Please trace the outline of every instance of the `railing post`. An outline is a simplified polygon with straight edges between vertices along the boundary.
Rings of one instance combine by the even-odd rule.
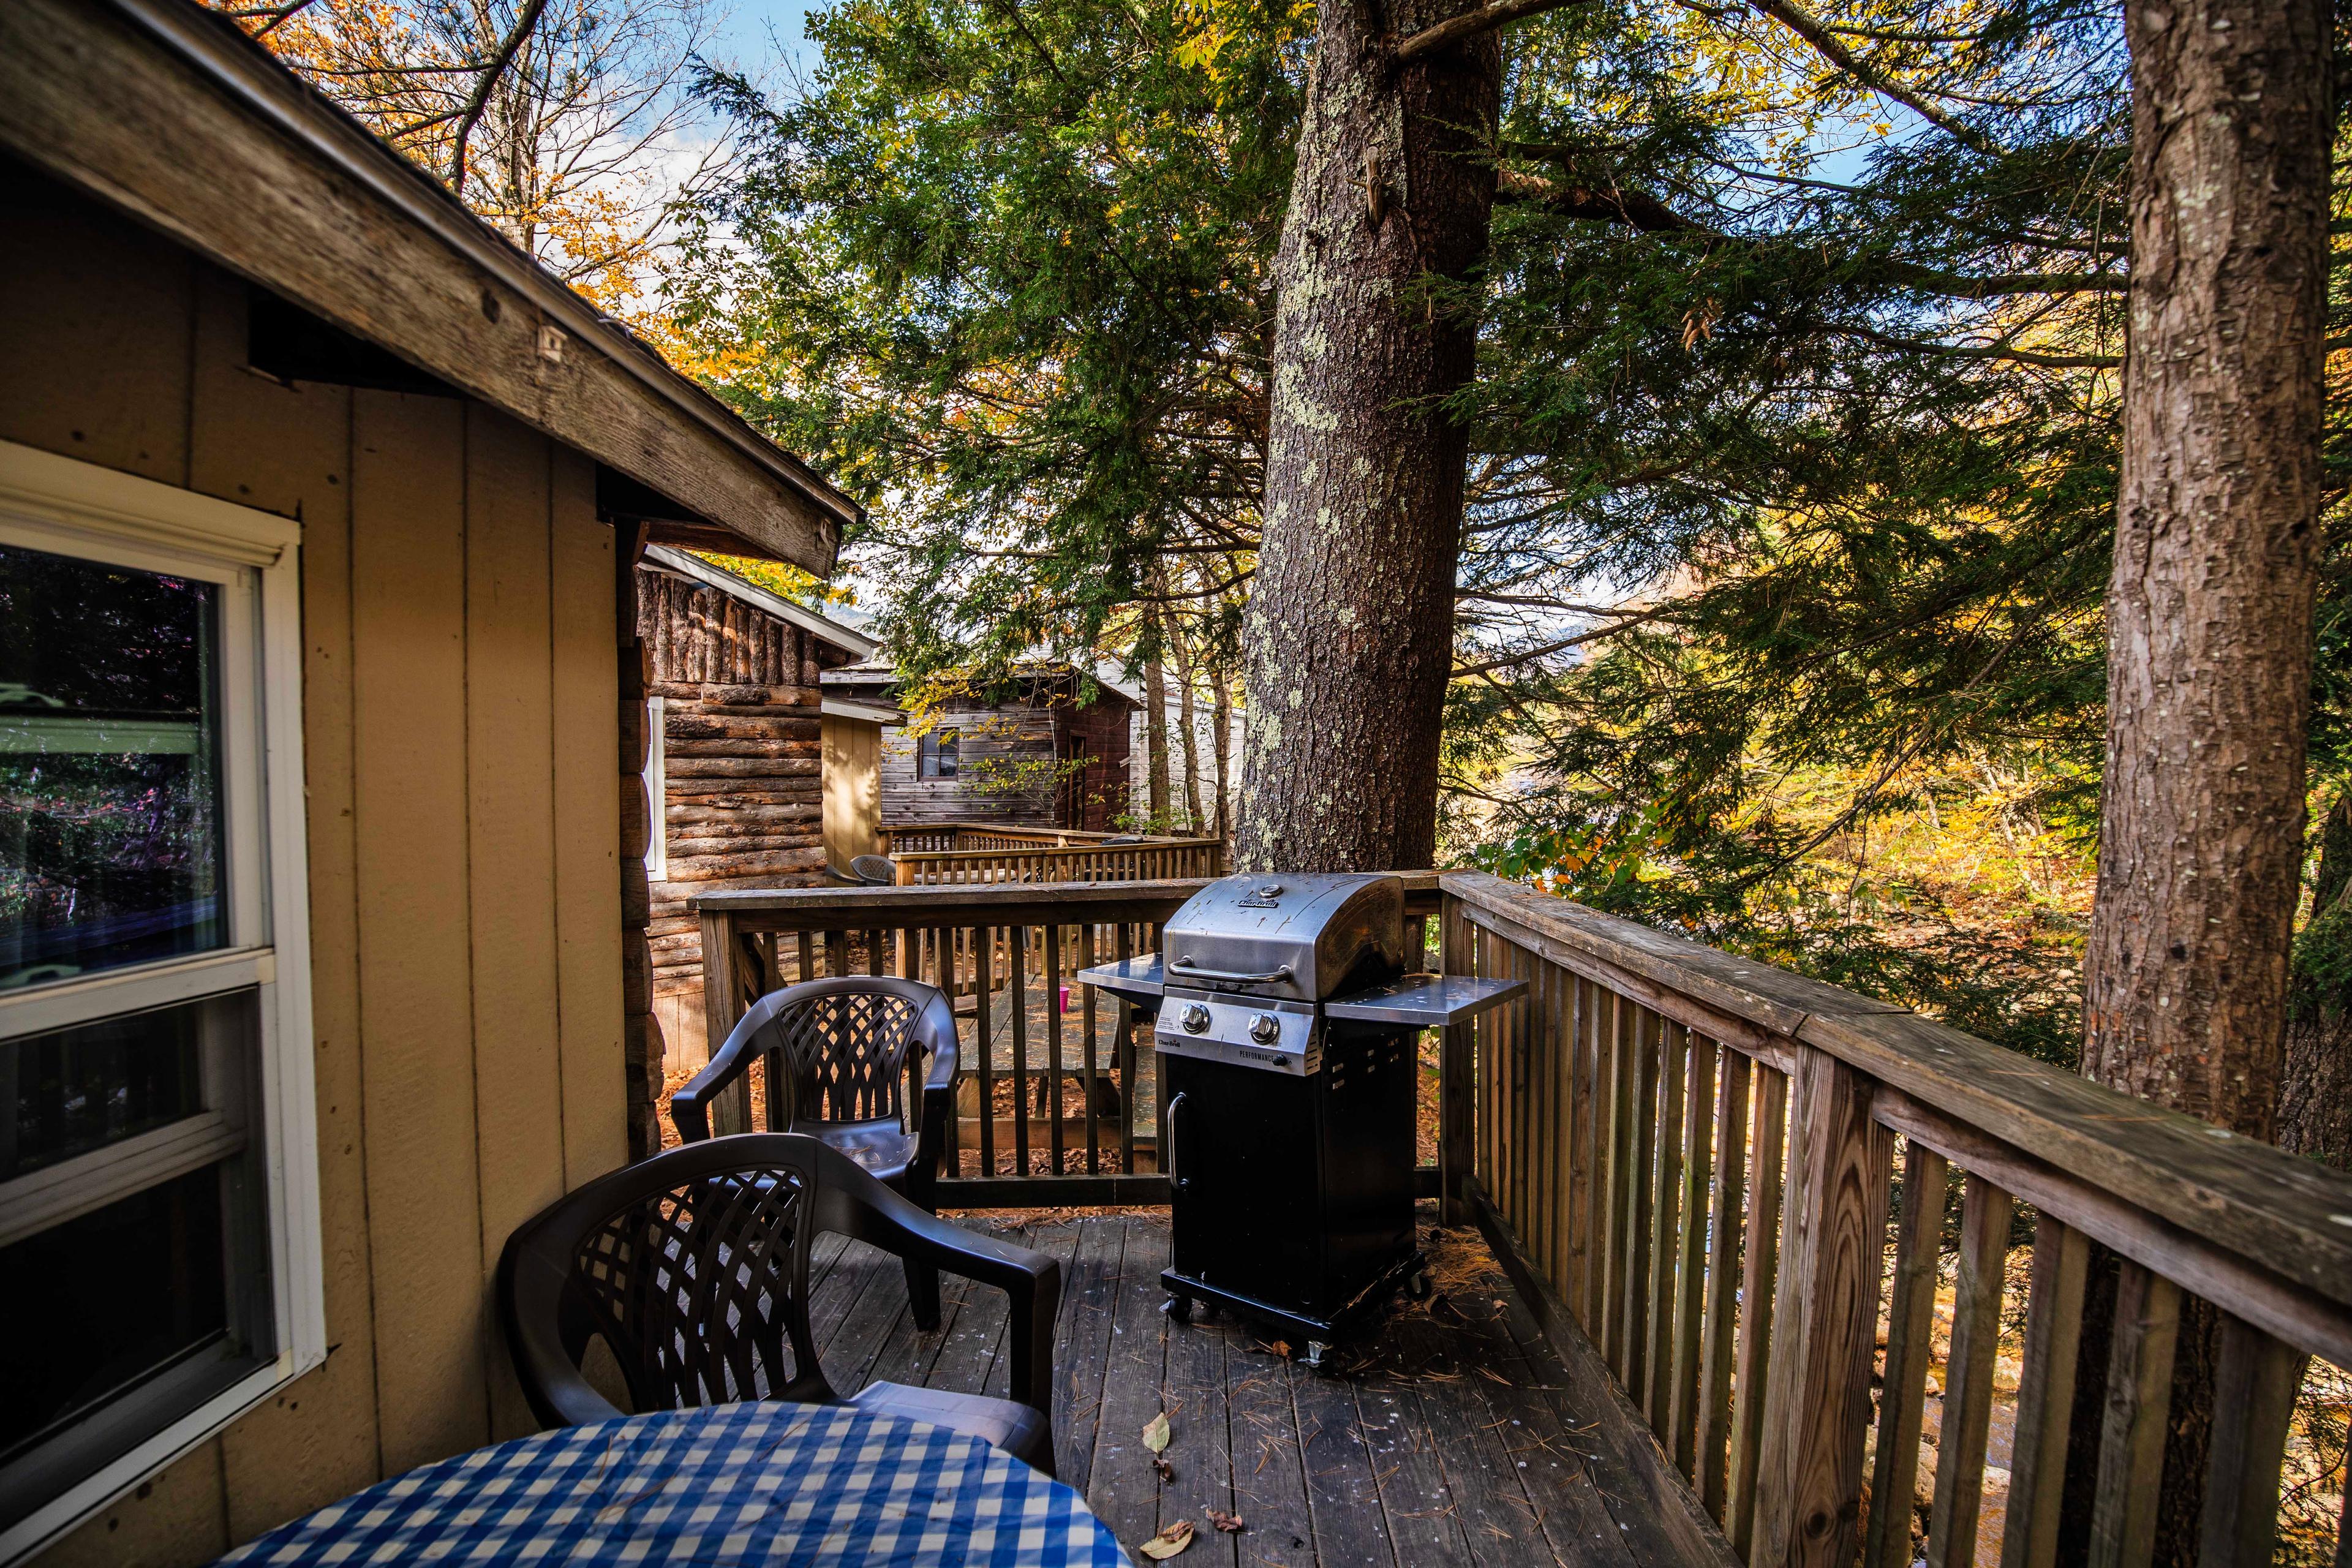
[[[707,1038],[707,1059],[715,1058],[741,1014],[740,999],[741,981],[733,918],[723,912],[706,910],[700,915],[700,926]],[[749,1080],[748,1074],[724,1088],[710,1102],[709,1112],[713,1135],[726,1135],[751,1131]]]
[[[1792,1105],[1784,1237],[1756,1494],[1758,1508],[1749,1568],[1849,1568],[1854,1560],[1865,1430],[1871,1414],[1870,1384],[1890,1184],[1893,1134],[1871,1117],[1872,1083],[1857,1070],[1818,1048],[1800,1045]]]
[[[1439,1129],[1440,1222],[1449,1229],[1473,1223],[1468,1192],[1476,1142],[1474,1022],[1447,1026],[1441,1033]],[[1440,904],[1441,953],[1444,973],[1470,973],[1472,932],[1457,904],[1449,895]]]

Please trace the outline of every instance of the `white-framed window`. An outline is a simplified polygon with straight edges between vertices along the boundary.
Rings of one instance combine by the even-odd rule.
[[[12,1560],[79,1520],[325,1357],[310,1009],[297,525],[268,514],[0,442],[0,1561]]]
[[[647,697],[648,745],[644,777],[649,814],[646,868],[649,880],[658,881],[667,879],[667,796],[665,742],[666,699],[658,694]]]

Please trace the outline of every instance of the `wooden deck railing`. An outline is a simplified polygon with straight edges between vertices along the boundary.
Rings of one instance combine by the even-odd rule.
[[[857,973],[914,975],[950,991],[960,1016],[970,1019],[956,1086],[957,1120],[946,1135],[954,1176],[940,1183],[942,1206],[980,1207],[1045,1204],[1162,1203],[1155,1064],[1147,1040],[1139,1050],[1127,1009],[1067,977],[1092,963],[1156,950],[1158,926],[1202,884],[1198,880],[1148,880],[1042,885],[1002,879],[978,885],[712,892],[693,900],[702,921],[706,1009],[713,1050],[756,996],[803,978]],[[745,1131],[753,1124],[747,1090],[713,1108],[716,1131]]]
[[[2293,1399],[2307,1353],[2352,1367],[2352,1180],[1863,996],[1733,957],[1479,874],[1447,874],[1444,940],[1450,969],[1528,978],[1529,996],[1451,1034],[1444,1070],[1447,1208],[1484,1225],[1571,1365],[1604,1369],[1622,1397],[1604,1428],[1652,1473],[1656,1507],[1695,1562],[1881,1568],[1976,1563],[2011,1228],[2030,1205],[2032,1234],[2000,1556],[2003,1568],[2042,1568],[2063,1561],[2141,1568],[2168,1486],[2202,1488],[2202,1565],[2268,1568]],[[2176,1337],[2218,1319],[2212,1459],[2201,1477],[2162,1473]],[[1958,1188],[1962,1224],[1937,1437],[1922,1439],[1947,1194]],[[2104,1438],[2069,1480],[2068,1446],[2078,1387],[2104,1384]],[[1915,1548],[1913,1502],[1925,1456],[1934,1473],[1925,1552]]]
[[[947,824],[883,828],[884,851],[896,863],[898,885],[1129,881],[1213,877],[1223,874],[1223,843],[1221,838],[1154,837],[1112,842],[1121,836],[981,824]]]
[[[2206,1568],[2269,1564],[2291,1407],[2305,1355],[2352,1367],[2352,1179],[2110,1090],[1897,1008],[1472,872],[1415,877],[1412,907],[1436,911],[1447,971],[1527,977],[1529,994],[1445,1036],[1437,1086],[1440,1165],[1427,1177],[1449,1223],[1479,1224],[1574,1374],[1612,1393],[1588,1435],[1646,1483],[1645,1503],[1686,1563],[1958,1568],[1979,1558],[2005,1305],[2022,1309],[2011,1447],[1999,1559],[2005,1568],[2142,1568],[2167,1488],[2201,1487]],[[797,976],[877,965],[948,984],[991,1049],[969,1053],[943,1204],[964,1206],[1163,1202],[1150,1053],[1113,1003],[1076,994],[1060,1014],[1060,977],[1098,958],[1151,950],[1157,929],[1197,881],[706,893],[701,909],[714,1046],[753,994]],[[2168,1478],[2162,1468],[2176,1342],[2211,1322],[2219,1395],[2206,1473]],[[1937,1436],[1923,1437],[1948,1195],[1961,1211]],[[2076,1398],[2104,1389],[2099,1452],[2067,1462]],[[2030,1227],[2027,1282],[2010,1293],[2004,1261]],[[1914,1542],[1914,1490],[1932,1468],[1924,1550]]]

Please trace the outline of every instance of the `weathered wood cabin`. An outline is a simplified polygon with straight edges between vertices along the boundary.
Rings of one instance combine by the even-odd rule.
[[[1128,810],[1131,716],[1139,704],[1135,697],[1102,675],[1063,664],[1040,664],[1017,670],[1012,693],[995,700],[984,696],[952,696],[929,716],[929,727],[892,724],[881,731],[880,805],[883,825],[893,827],[961,822],[1111,832]],[[828,672],[824,679],[826,694],[869,701],[896,702],[899,682],[887,665],[860,664]]]
[[[179,0],[16,0],[0,9],[0,1563],[186,1565],[409,1467],[535,1428],[496,1334],[488,1283],[504,1237],[546,1203],[625,1161],[653,1134],[644,669],[634,563],[648,540],[829,567],[853,504],[621,331],[217,16]]]
[[[647,858],[651,894],[648,935],[654,970],[655,1013],[670,1058],[698,1060],[703,1030],[699,928],[685,900],[695,892],[734,887],[786,887],[815,884],[871,847],[872,826],[860,833],[859,805],[877,801],[878,730],[895,712],[836,700],[828,715],[819,689],[822,671],[871,658],[877,646],[859,633],[684,550],[649,545],[636,569],[636,628],[649,659],[647,796],[658,804]]]

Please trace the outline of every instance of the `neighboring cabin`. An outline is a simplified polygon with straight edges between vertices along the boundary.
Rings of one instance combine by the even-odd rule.
[[[636,568],[637,630],[647,655],[650,747],[646,774],[648,797],[659,804],[647,858],[651,893],[648,935],[654,970],[655,1011],[671,1062],[706,1059],[699,929],[686,900],[709,889],[809,885],[878,847],[877,769],[881,726],[902,717],[892,710],[820,696],[821,672],[873,656],[875,644],[852,629],[683,550],[653,545]]]
[[[11,0],[0,13],[0,1227],[9,1331],[0,1347],[0,1563],[188,1565],[407,1468],[534,1429],[494,1326],[488,1279],[505,1237],[542,1206],[645,1150],[652,1132],[645,712],[634,566],[647,542],[784,560],[823,574],[857,508],[543,270],[220,17],[178,0]]]
[[[881,820],[888,827],[963,822],[1110,832],[1128,810],[1131,716],[1138,700],[1116,683],[1066,664],[1037,664],[1016,671],[1012,693],[996,701],[965,695],[950,698],[932,714],[927,730],[898,723],[882,729],[879,758]],[[898,679],[887,665],[862,664],[826,672],[823,680],[827,695],[883,703],[897,701]]]

